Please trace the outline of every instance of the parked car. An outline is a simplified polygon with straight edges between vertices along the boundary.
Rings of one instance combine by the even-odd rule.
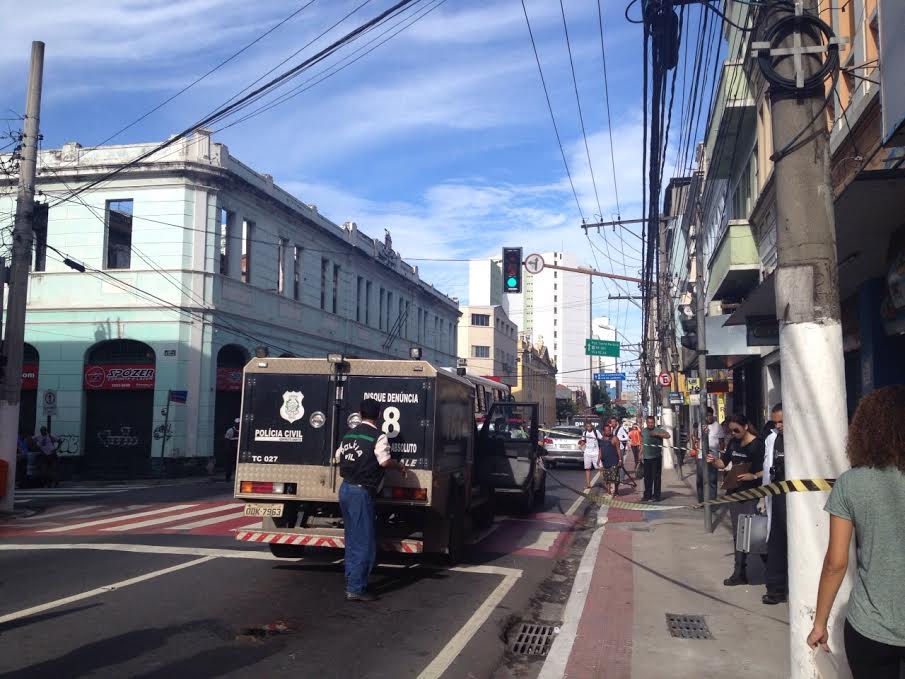
[[[547,452],[543,462],[550,467],[554,467],[559,463],[573,463],[583,465],[583,452],[578,443],[583,435],[583,429],[577,426],[569,425],[561,425],[546,431],[543,445]]]

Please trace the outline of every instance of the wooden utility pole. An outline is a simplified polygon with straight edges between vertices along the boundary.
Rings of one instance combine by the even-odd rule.
[[[8,462],[8,476],[3,496],[0,500],[0,511],[13,511],[16,468],[17,438],[23,363],[25,319],[28,279],[32,254],[35,184],[43,71],[44,42],[34,41],[32,47],[20,165],[16,212],[14,228],[7,309],[7,319],[2,351],[5,362],[0,400],[0,458]]]
[[[774,42],[753,44],[770,85],[774,149],[777,226],[776,304],[779,328],[788,479],[837,478],[848,466],[844,449],[847,418],[833,200],[829,171],[829,132],[823,110],[826,96],[823,77],[813,77],[824,62],[820,52],[829,60],[837,46],[830,37],[824,44],[818,24],[818,0],[803,0],[797,3],[792,28],[773,36]],[[789,561],[790,676],[794,679],[816,678],[815,655],[803,642],[811,628],[817,596],[818,579],[829,535],[829,515],[822,510],[827,496],[817,493],[794,493],[787,497]],[[829,621],[830,648],[838,652],[843,648],[843,620],[839,613],[848,599],[848,577]],[[789,13],[778,11],[769,15],[774,23],[788,18]]]

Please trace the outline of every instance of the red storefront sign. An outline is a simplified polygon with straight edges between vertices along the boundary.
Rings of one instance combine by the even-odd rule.
[[[232,367],[218,367],[216,379],[216,391],[241,391],[242,383],[243,369]]]
[[[110,365],[86,365],[84,373],[84,384],[86,390],[145,390],[154,389],[156,369],[147,365],[129,364],[114,364]]]
[[[38,373],[39,365],[36,363],[31,364],[27,363],[23,364],[22,375],[22,382],[21,389],[24,391],[33,391],[38,389]]]

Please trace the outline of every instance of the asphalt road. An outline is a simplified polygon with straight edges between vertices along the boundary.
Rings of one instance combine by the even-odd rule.
[[[549,478],[546,500],[539,512],[529,516],[503,513],[489,530],[477,535],[468,560],[452,569],[422,558],[382,555],[371,585],[381,598],[374,604],[345,603],[341,551],[315,550],[300,560],[274,560],[265,546],[235,541],[235,530],[248,525],[225,483],[196,482],[179,484],[81,487],[23,494],[17,507],[28,515],[0,521],[0,672],[5,677],[219,677],[223,676],[400,677],[445,677],[536,676],[542,660],[507,653],[507,643],[523,621],[558,624],[588,533],[582,518],[588,505]],[[582,471],[557,469],[556,474],[578,488],[584,484]]]

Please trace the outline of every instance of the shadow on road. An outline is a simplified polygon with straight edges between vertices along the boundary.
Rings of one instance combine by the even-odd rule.
[[[1,624],[0,625],[0,635],[22,627],[34,624],[41,623],[60,617],[90,609],[102,605],[99,603],[94,603],[64,610],[60,610],[27,617]]]

